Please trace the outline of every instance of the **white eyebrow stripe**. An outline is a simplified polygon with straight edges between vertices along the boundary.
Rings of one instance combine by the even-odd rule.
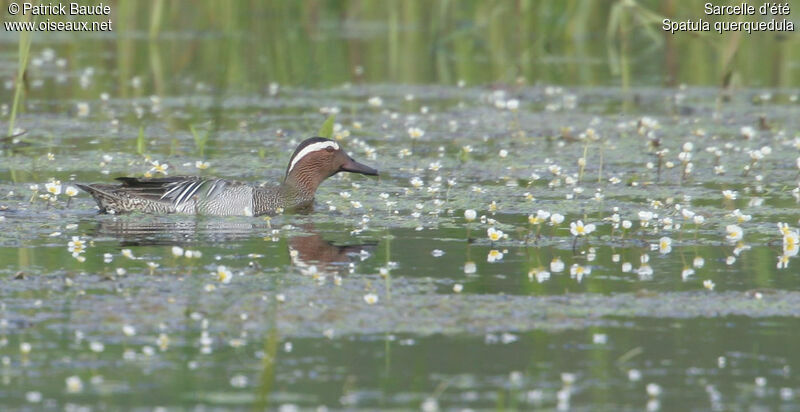
[[[316,151],[325,149],[330,147],[336,150],[339,150],[339,144],[333,141],[325,141],[311,144],[302,149],[292,160],[289,167],[289,172],[291,172],[293,168],[302,158],[311,153]]]

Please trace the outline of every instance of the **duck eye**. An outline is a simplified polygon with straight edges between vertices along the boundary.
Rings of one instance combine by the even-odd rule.
[[[334,152],[334,149],[331,147],[327,147],[325,150],[330,153]]]

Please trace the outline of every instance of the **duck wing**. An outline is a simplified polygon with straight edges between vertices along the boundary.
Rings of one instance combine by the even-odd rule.
[[[226,180],[215,178],[204,178],[196,176],[173,176],[175,177],[153,178],[122,177],[115,179],[123,184],[119,188],[132,195],[154,201],[172,203],[175,208],[180,210],[183,205],[197,196],[203,199],[212,198],[223,190],[230,183]]]

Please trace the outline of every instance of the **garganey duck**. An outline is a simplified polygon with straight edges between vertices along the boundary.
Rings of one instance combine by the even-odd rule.
[[[290,159],[283,182],[279,185],[268,187],[258,187],[246,183],[222,179],[192,176],[181,176],[158,178],[117,177],[121,184],[113,185],[104,184],[76,185],[92,195],[103,213],[114,213],[140,212],[147,213],[173,213],[224,216],[253,216],[277,214],[280,210],[291,211],[307,210],[312,207],[316,190],[325,179],[342,171],[370,175],[379,175],[377,170],[357,162],[344,152],[336,141],[319,137],[312,137],[299,144]]]

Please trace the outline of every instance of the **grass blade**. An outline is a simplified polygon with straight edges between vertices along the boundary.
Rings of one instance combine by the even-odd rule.
[[[331,114],[325,121],[322,126],[319,130],[318,135],[320,137],[331,139],[333,135],[334,124],[335,120],[335,115]]]
[[[206,146],[210,134],[210,130],[206,130],[203,134],[200,134],[194,125],[190,125],[190,130],[193,136],[195,144],[196,154],[200,156],[200,157],[204,157],[205,146]]]
[[[18,110],[20,104],[21,96],[24,84],[24,75],[26,71],[29,58],[30,49],[32,41],[32,33],[27,31],[20,32],[18,54],[18,69],[15,84],[15,90],[11,112],[9,118],[8,136],[12,136],[14,133],[15,120]],[[30,13],[26,13],[24,19],[26,21],[30,21],[31,17]]]
[[[139,155],[143,155],[145,151],[145,139],[143,126],[140,126],[138,135],[137,140],[137,152]]]

